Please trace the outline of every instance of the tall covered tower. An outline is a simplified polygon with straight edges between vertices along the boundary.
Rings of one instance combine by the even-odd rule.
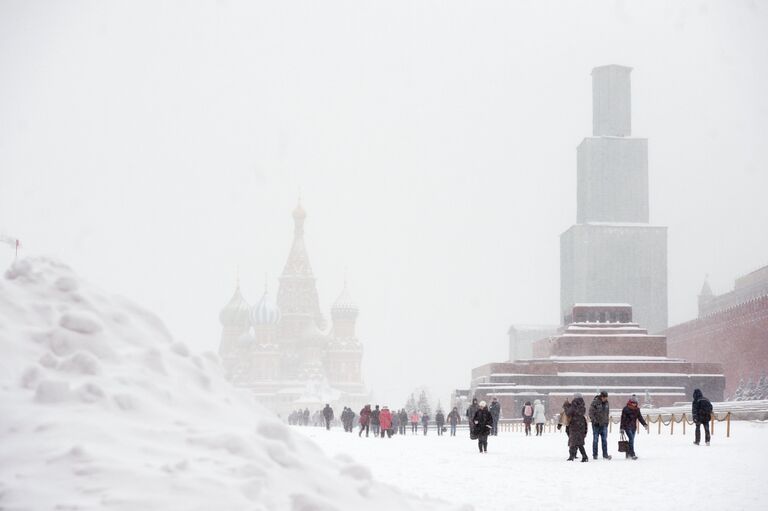
[[[314,277],[305,244],[304,237],[304,223],[306,219],[306,213],[300,202],[293,211],[294,229],[294,239],[285,266],[279,281],[279,287],[277,295],[277,304],[282,316],[279,335],[281,339],[296,339],[312,325],[322,331],[326,329],[326,322],[320,310],[316,281]]]
[[[561,321],[576,303],[627,303],[633,305],[635,320],[652,332],[659,332],[667,327],[667,227],[649,225],[648,139],[631,136],[631,95],[630,78],[632,68],[616,65],[593,68],[593,136],[585,138],[577,148],[577,223],[561,235]]]

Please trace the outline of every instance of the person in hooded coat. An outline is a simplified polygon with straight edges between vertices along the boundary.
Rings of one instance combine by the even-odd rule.
[[[576,457],[577,448],[582,456],[582,462],[588,462],[589,460],[584,446],[587,429],[587,422],[585,417],[586,411],[586,406],[583,398],[580,393],[576,393],[566,413],[569,419],[569,456],[568,461],[573,461]]]
[[[366,404],[363,409],[361,409],[359,416],[359,422],[360,426],[359,437],[362,433],[364,429],[366,433],[366,437],[370,436],[369,435],[369,427],[370,423],[371,409],[370,404]]]
[[[634,442],[638,421],[645,427],[648,432],[649,427],[643,418],[639,408],[636,397],[631,397],[623,409],[620,424],[620,431],[626,434],[629,444],[629,448],[625,456],[633,460],[637,460],[634,447]]]
[[[700,389],[695,389],[693,393],[692,410],[692,418],[695,423],[695,445],[700,445],[701,435],[700,429],[702,425],[705,433],[705,442],[708,447],[710,444],[710,425],[713,408],[711,402],[705,397]]]
[[[381,439],[387,435],[390,439],[392,436],[392,416],[390,411],[386,405],[382,409],[379,414],[380,428]]]
[[[331,408],[329,404],[326,404],[322,412],[326,427],[327,430],[330,430],[330,426],[332,421],[333,421],[334,415],[333,409]]]
[[[492,435],[497,437],[498,431],[498,424],[500,417],[501,413],[501,409],[500,404],[496,397],[493,397],[490,405],[489,410],[493,418],[494,422],[493,421]]]
[[[472,422],[473,427],[478,439],[479,453],[487,453],[488,437],[492,430],[493,426],[493,418],[490,412],[487,408],[485,401],[481,401],[478,406],[478,408],[473,417]]]
[[[477,398],[473,398],[471,405],[468,408],[465,413],[470,429],[473,422],[474,416],[479,408],[479,406]]]
[[[400,433],[401,435],[405,435],[408,422],[408,414],[404,408],[402,409],[401,409],[399,413],[400,429]]]
[[[534,413],[533,420],[536,427],[536,436],[541,436],[543,433],[543,428],[546,421],[545,409],[544,404],[538,399],[534,401]]]
[[[429,422],[430,421],[430,417],[426,412],[422,414],[421,420],[423,428],[423,432],[425,436],[427,435]]]

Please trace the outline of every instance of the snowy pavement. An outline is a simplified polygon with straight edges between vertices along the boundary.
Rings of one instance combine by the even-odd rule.
[[[684,436],[675,430],[675,435],[642,432],[636,440],[637,461],[628,461],[616,451],[618,432],[614,429],[609,436],[609,451],[615,458],[609,461],[591,460],[591,431],[587,437],[588,463],[566,462],[568,453],[565,434],[546,433],[543,437],[525,437],[523,433],[509,432],[489,439],[489,452],[482,456],[465,431],[453,436],[438,437],[432,430],[428,436],[396,436],[391,439],[361,438],[336,428],[330,432],[320,428],[293,428],[315,441],[328,455],[335,456],[343,453],[370,467],[376,479],[416,494],[445,500],[453,504],[470,503],[479,511],[535,510],[567,506],[571,509],[640,509],[759,510],[768,509],[768,487],[765,482],[768,471],[768,423],[732,422],[731,438],[725,438],[725,429],[719,423],[711,447],[693,445],[692,429]]]

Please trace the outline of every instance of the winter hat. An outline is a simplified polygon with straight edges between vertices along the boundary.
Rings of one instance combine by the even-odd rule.
[[[581,393],[577,392],[575,392],[573,396],[574,400],[576,398],[581,398],[583,397]]]
[[[604,397],[608,397],[608,395],[607,391],[601,391],[600,394],[600,396]]]
[[[486,402],[484,401],[480,401],[479,405],[481,408],[485,408],[486,406]]]

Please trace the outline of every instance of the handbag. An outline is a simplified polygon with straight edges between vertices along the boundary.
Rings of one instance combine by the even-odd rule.
[[[626,453],[629,452],[629,443],[628,439],[627,441],[623,432],[621,432],[620,435],[620,439],[618,442],[618,451]]]

